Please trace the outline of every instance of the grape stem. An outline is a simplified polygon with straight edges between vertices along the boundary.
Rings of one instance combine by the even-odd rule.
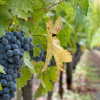
[[[53,7],[59,4],[60,3],[65,1],[66,0],[61,0],[63,1],[60,1],[52,5],[47,8],[43,8],[35,9],[34,11],[38,10],[42,10],[43,9],[48,10]]]

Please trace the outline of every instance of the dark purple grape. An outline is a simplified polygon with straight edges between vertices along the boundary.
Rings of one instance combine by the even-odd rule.
[[[8,44],[8,40],[6,39],[2,39],[2,43],[3,45],[7,45]]]

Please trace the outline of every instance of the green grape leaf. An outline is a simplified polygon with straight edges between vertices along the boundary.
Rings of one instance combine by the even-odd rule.
[[[18,18],[22,18],[26,20],[28,19],[28,11],[32,11],[31,12],[33,11],[32,6],[33,8],[32,4],[33,0],[17,0],[17,3],[16,0],[8,0],[8,6],[10,10],[11,8],[11,11],[15,17],[16,14],[18,17]]]
[[[36,98],[40,97],[43,93],[44,89],[45,90],[42,85],[43,84],[40,84],[34,95],[34,98]]]
[[[25,52],[24,55],[24,62],[27,67],[33,72],[31,73],[35,73],[35,71],[32,61],[29,60],[31,59],[29,53],[30,52]]]
[[[32,36],[33,42],[35,48],[34,49],[34,56],[39,56],[40,54],[40,50],[37,46],[37,45],[41,45],[39,46],[44,50],[46,50],[46,46],[47,40],[46,36],[42,35],[38,35],[38,33],[36,36]],[[42,31],[41,30],[41,32],[42,32]]]
[[[41,73],[38,74],[38,78],[42,79],[41,80],[41,83],[34,96],[36,97],[34,98],[36,98],[45,93],[49,91],[52,91],[53,87],[53,83],[57,81],[58,74],[57,69],[55,66],[50,66],[52,67],[48,68],[45,72]],[[37,94],[40,93],[39,95]]]
[[[40,10],[38,11],[34,11],[32,17],[36,26],[37,24],[38,26],[39,22],[42,22],[40,21],[44,18],[42,17],[45,16],[46,12],[45,14],[44,10]],[[41,17],[41,15],[42,15],[42,16]]]
[[[5,35],[5,29],[7,29],[8,25],[8,20],[6,16],[0,14],[0,32],[1,34],[0,35]]]
[[[17,82],[16,83],[18,88],[20,89],[26,85],[28,80],[32,79],[31,78],[31,74],[30,70],[24,67],[22,67],[21,70],[21,74],[22,74],[21,78],[17,78],[16,80]]]
[[[5,35],[5,30],[9,29],[8,28],[9,23],[8,19],[12,18],[11,17],[11,15],[8,11],[7,7],[4,5],[0,5],[0,36],[3,35]]]
[[[67,16],[71,16],[70,17],[74,15],[74,13],[72,12],[74,12],[73,8],[69,3],[63,2],[59,4],[58,4],[56,8],[56,12],[59,13],[62,9],[64,11],[63,14],[65,12]]]
[[[89,5],[89,1],[87,0],[76,0],[77,4],[80,8],[82,13],[85,15],[87,15]]]
[[[4,68],[1,64],[0,67],[0,72],[4,74],[6,74],[4,70]]]
[[[2,87],[0,82],[0,90],[2,90]]]
[[[84,15],[85,14],[82,14],[80,9],[77,7],[75,13],[75,22],[78,27],[83,21]]]
[[[61,46],[67,46],[67,43],[70,43],[70,38],[72,31],[72,30],[71,26],[67,24],[65,28],[61,30],[57,36],[59,39],[61,43]]]
[[[77,26],[79,26],[83,21],[85,15],[87,15],[89,5],[89,1],[87,0],[76,0],[75,3],[76,8],[75,11],[75,21]]]
[[[41,51],[40,48],[38,48],[35,44],[34,49],[35,47],[34,52],[34,57],[39,56],[40,56]]]
[[[40,73],[41,73],[41,69],[43,68],[44,64],[44,62],[42,61],[37,62],[33,60],[32,61],[33,65],[34,63],[34,68],[37,75]]]

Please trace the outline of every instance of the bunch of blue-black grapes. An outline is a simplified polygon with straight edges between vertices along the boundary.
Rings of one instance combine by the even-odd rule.
[[[34,56],[34,50],[32,49],[29,50],[29,52],[31,59],[32,60],[37,61],[35,62],[41,61],[45,62],[46,60],[46,51],[42,49],[38,44],[37,46],[41,51],[40,55],[35,57]],[[52,57],[49,63],[48,67],[53,66],[55,65],[55,61],[54,63]]]
[[[38,56],[34,57],[34,53],[33,55],[34,51],[33,49],[29,50],[29,52],[31,59],[35,60],[37,62],[41,60],[44,62],[45,62],[46,58],[46,52],[47,51],[43,50],[42,49],[38,44],[37,46],[41,51],[40,56]]]
[[[24,34],[25,34],[22,30],[20,33],[16,31],[14,32],[5,32],[5,36],[2,36],[0,39],[0,66],[1,64],[4,68],[4,70],[6,74],[0,73],[0,80],[2,88],[2,90],[0,90],[0,100],[10,100],[15,97],[14,91],[15,93],[17,90],[15,83],[16,83],[16,78],[20,78],[21,76],[20,70],[19,70],[21,67],[23,63],[22,57],[23,58],[24,51],[28,51],[32,49],[33,49],[34,45],[30,42],[32,42],[32,38],[30,37],[24,38]]]

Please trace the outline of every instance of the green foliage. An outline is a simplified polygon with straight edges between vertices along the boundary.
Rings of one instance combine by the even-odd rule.
[[[34,67],[32,63],[32,61],[30,61],[30,56],[28,52],[25,52],[24,55],[24,60],[25,66],[27,66],[31,71],[33,74],[35,72]]]
[[[89,5],[89,1],[87,0],[76,0],[77,4],[81,10],[81,12],[85,15],[87,15]]]
[[[96,46],[99,46],[100,44],[100,42],[98,38],[100,37],[98,37],[100,33],[99,34],[100,22],[100,17],[99,19],[100,15],[100,5],[99,1],[97,2],[95,2],[91,4],[91,8],[89,14],[88,18],[89,17],[88,21],[89,20],[90,25],[87,30],[89,30],[88,33],[89,33],[88,36],[88,43],[91,49],[92,48]]]
[[[70,39],[72,31],[71,26],[70,25],[66,25],[66,27],[60,31],[60,34],[59,32],[58,37],[61,42],[61,46],[67,46],[67,43],[70,43]]]
[[[75,8],[75,21],[77,26],[78,26],[83,22],[84,16],[85,15],[87,15],[89,4],[88,0],[76,0],[75,3],[76,8],[75,6],[76,10]]]
[[[48,70],[42,73],[39,73],[37,70],[38,74],[38,77],[41,81],[40,85],[36,92],[34,96],[36,98],[42,95],[43,94],[49,92],[47,91],[52,91],[53,87],[53,83],[57,81],[58,73],[57,72],[57,68],[55,66],[51,66],[51,67],[47,69]],[[34,67],[37,68],[37,67],[38,66]]]
[[[22,74],[21,78],[17,78],[16,80],[17,82],[16,83],[18,88],[20,89],[26,85],[27,85],[27,81],[31,79],[31,74],[30,70],[24,67],[22,67],[21,70],[21,74]]]
[[[17,0],[17,3],[16,0],[7,0],[8,8],[9,9],[11,9],[11,11],[15,17],[16,14],[18,17],[18,18],[22,18],[26,20],[28,19],[28,11],[31,11],[32,13],[32,0]]]
[[[91,48],[95,47],[100,46],[100,27],[94,34],[92,37],[91,43],[90,46]]]
[[[5,30],[7,30],[9,25],[9,20],[7,19],[11,18],[10,14],[11,15],[8,11],[5,5],[0,5],[0,36],[1,34],[4,35],[5,34]]]

